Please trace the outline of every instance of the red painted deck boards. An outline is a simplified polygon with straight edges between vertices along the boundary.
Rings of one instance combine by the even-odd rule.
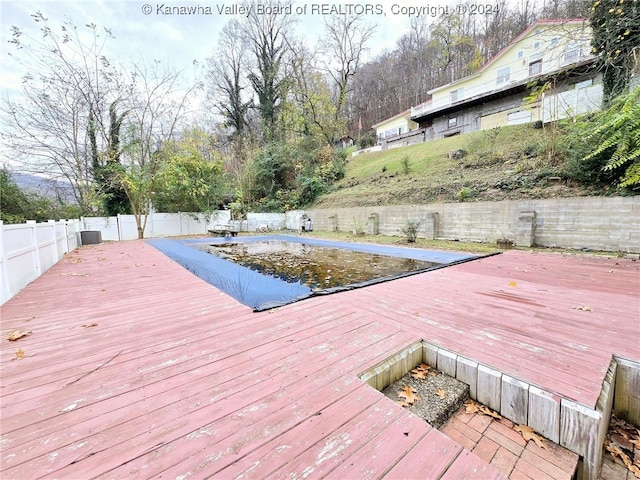
[[[356,375],[420,338],[586,405],[594,405],[612,354],[640,360],[640,261],[515,251],[366,288],[312,299],[257,314],[194,276],[144,242],[136,241],[85,247],[75,250],[2,307],[0,420],[3,478],[107,478],[206,477],[271,478],[370,477],[406,478],[417,467],[421,478],[500,478],[497,471],[358,380]],[[14,329],[30,330],[32,334],[15,343],[3,338]],[[26,358],[15,359],[19,347]]]

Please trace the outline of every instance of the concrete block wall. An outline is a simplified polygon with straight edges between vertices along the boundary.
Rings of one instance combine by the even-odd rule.
[[[366,228],[371,213],[377,213],[379,220],[379,234],[402,237],[400,230],[410,220],[430,221],[434,225],[432,234],[423,225],[418,236],[424,238],[431,235],[440,239],[492,242],[501,237],[515,240],[518,234],[519,219],[525,213],[534,217],[535,224],[532,230],[534,244],[540,246],[640,253],[640,196],[626,197],[588,197],[490,202],[478,202],[323,209],[312,209],[304,211],[313,218],[316,229],[329,231],[333,219],[338,231],[351,232],[356,224]]]

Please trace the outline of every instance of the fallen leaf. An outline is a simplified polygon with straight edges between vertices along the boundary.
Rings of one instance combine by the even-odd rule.
[[[25,352],[21,349],[23,348],[19,348],[16,352],[16,355],[15,359],[18,360],[23,359],[25,356]]]
[[[7,335],[7,340],[11,341],[15,341],[23,337],[30,335],[33,332],[29,331],[15,330]]]
[[[436,395],[441,398],[445,398],[447,395],[445,390],[440,389],[436,389],[435,392]]]
[[[490,409],[486,406],[484,405],[480,405],[480,412],[484,414],[485,415],[490,416],[496,419],[502,419],[502,416],[500,415],[496,412]]]
[[[466,407],[465,409],[466,413],[475,413],[479,411],[480,411],[480,405],[474,401],[470,399],[465,402]]]
[[[97,325],[99,324],[94,322],[95,323],[85,324],[81,326],[87,328],[98,326]]]
[[[401,400],[395,402],[395,403],[404,408],[405,407],[411,406],[413,404],[408,403],[405,401],[399,401]]]
[[[517,284],[516,281],[512,281],[510,282],[509,282],[508,286],[512,287],[516,287]]]
[[[612,415],[611,418],[608,433],[604,441],[604,449],[614,458],[619,457],[622,462],[627,468],[631,472],[638,478],[640,478],[640,465],[635,461],[631,459],[636,457],[633,452],[634,448],[640,448],[640,429],[627,422]],[[620,439],[623,443],[617,440]]]
[[[416,400],[420,399],[421,398],[415,394],[417,393],[412,387],[408,386],[404,386],[398,393],[398,396],[405,399],[405,400],[409,405],[413,405],[414,404]]]
[[[547,448],[543,441],[542,437],[535,432],[532,427],[524,425],[517,425],[514,430],[520,433],[525,441],[533,440],[539,448],[547,449]]]
[[[571,308],[582,311],[586,311],[591,312],[594,310],[590,307],[586,306],[575,306]]]
[[[100,261],[102,261],[106,260],[106,257],[98,257],[99,262]]]
[[[426,364],[421,364],[411,371],[412,377],[415,378],[423,379],[427,378],[427,375],[435,375],[435,372],[432,371],[432,367]]]

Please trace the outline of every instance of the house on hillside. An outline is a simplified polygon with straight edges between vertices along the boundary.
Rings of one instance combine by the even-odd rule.
[[[418,124],[411,119],[411,109],[405,111],[393,116],[373,125],[372,128],[376,130],[378,144],[385,148],[392,146],[401,146],[425,141],[424,133],[424,129],[418,131]]]
[[[436,139],[501,126],[539,121],[548,122],[596,110],[601,107],[602,97],[601,75],[595,69],[596,58],[592,52],[590,27],[586,19],[566,19],[562,20],[539,20],[530,26],[487,63],[476,73],[431,90],[429,101],[411,108],[410,119],[418,124],[419,128],[429,132],[424,136]],[[536,99],[528,99],[537,85],[539,94]]]

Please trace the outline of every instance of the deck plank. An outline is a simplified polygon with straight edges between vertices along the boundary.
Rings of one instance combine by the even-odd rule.
[[[359,369],[353,365],[353,360],[346,357],[327,367],[319,363],[312,365],[312,374],[304,376],[292,372],[292,377],[300,377],[294,384],[286,385],[248,406],[240,414],[236,412],[223,418],[223,422],[206,424],[206,428],[215,431],[215,438],[191,438],[183,436],[155,451],[144,455],[125,465],[127,474],[138,469],[146,475],[154,476],[161,471],[164,476],[174,477],[194,475],[198,478],[213,475],[223,468],[256,449],[259,444],[286,430],[306,418],[317,413],[318,405],[325,405],[345,396],[353,389],[364,385],[357,378],[355,374]],[[363,358],[384,351],[387,345],[404,345],[408,337],[401,334],[386,338],[375,338],[375,333],[369,332],[355,342],[352,336],[351,341]],[[169,456],[164,454],[179,449],[183,456]],[[237,408],[235,397],[230,404]],[[371,390],[368,395],[378,394]],[[186,456],[188,461],[181,461]],[[326,354],[331,357],[331,351]]]
[[[441,480],[502,480],[506,478],[501,472],[481,459],[472,452],[465,450],[456,458],[454,462],[441,478]]]
[[[54,433],[47,440],[47,453],[56,453],[55,460],[48,463],[45,475],[54,472],[56,467],[67,461],[69,456],[77,457],[80,450],[92,455],[92,462],[99,462],[103,468],[109,466],[109,461],[116,462],[116,466],[122,463],[122,455],[132,450],[140,441],[136,433],[144,431],[144,437],[153,438],[169,434],[177,436],[189,434],[218,417],[224,417],[272,395],[283,396],[291,382],[297,382],[320,369],[323,375],[335,374],[331,368],[333,358],[319,358],[312,364],[306,361],[319,340],[316,336],[311,346],[300,345],[296,355],[287,355],[287,351],[280,350],[280,357],[263,365],[253,362],[248,367],[230,368],[228,378],[223,378],[220,384],[202,382],[192,386],[168,390],[155,388],[149,391],[141,389],[144,395],[137,404],[128,404],[116,413],[112,411],[102,422],[102,429],[108,440],[92,437],[90,433],[96,430],[95,417],[79,425],[74,418],[73,435],[58,436]],[[24,468],[34,472],[35,466],[31,464],[31,455],[38,454],[42,436],[38,434],[30,443],[7,449],[5,453],[15,455],[14,462],[24,462]],[[353,353],[369,346],[368,341],[377,342],[375,326],[365,330],[362,343],[353,341],[353,337],[338,337],[332,345],[336,348],[349,349]],[[176,411],[183,411],[178,434],[175,428],[166,426]],[[82,409],[76,408],[62,414],[80,418]],[[131,405],[135,405],[142,414],[131,417]],[[23,430],[15,430],[10,438],[20,438]],[[214,366],[208,373],[218,376]],[[150,418],[156,418],[154,425],[150,427]],[[353,326],[344,326],[353,333]],[[80,402],[72,400],[71,406]]]
[[[640,261],[515,251],[340,294],[318,297],[257,314],[194,276],[145,242],[135,241],[82,247],[71,253],[0,308],[3,336],[16,328],[33,332],[17,342],[0,341],[0,422],[3,478],[67,477],[141,478],[174,477],[282,477],[406,476],[412,467],[445,478],[494,478],[495,470],[361,382],[357,375],[420,338],[587,406],[595,403],[612,354],[640,360]],[[16,359],[17,348],[23,349],[26,358]]]
[[[336,329],[345,333],[361,325],[355,315],[343,315],[333,311],[333,319],[329,316],[318,319],[317,324],[310,327],[291,323],[278,324],[276,328],[259,330],[252,327],[246,337],[239,336],[237,330],[227,335],[213,335],[192,340],[185,337],[179,341],[171,343],[170,348],[163,350],[158,345],[140,352],[133,348],[113,358],[119,352],[114,350],[101,353],[93,363],[74,369],[71,361],[67,368],[72,372],[62,371],[61,379],[53,375],[38,380],[46,383],[37,388],[23,389],[6,397],[7,405],[5,412],[8,416],[17,415],[17,425],[22,425],[32,415],[20,405],[30,398],[41,419],[45,415],[47,407],[53,408],[57,395],[62,395],[64,401],[68,396],[64,387],[77,380],[82,383],[83,376],[113,357],[112,362],[91,374],[92,384],[100,385],[95,391],[85,390],[84,406],[105,397],[105,389],[111,388],[121,394],[144,387],[159,381],[173,380],[178,374],[198,375],[198,370],[212,364],[225,361],[231,366],[238,363],[254,361],[255,356],[260,356],[275,352],[275,357],[280,358],[283,351],[295,344],[300,349],[299,342],[315,342],[315,335]],[[216,364],[216,368],[224,369],[225,365]]]
[[[155,373],[161,375],[135,377],[139,383],[108,384],[109,379],[128,378],[116,367],[110,372],[105,368],[102,377],[91,380],[101,382],[101,388],[83,393],[83,398],[74,414],[77,426],[85,421],[96,423],[98,413],[109,414],[112,422],[122,416],[126,417],[128,408],[138,402],[150,403],[154,396],[160,396],[160,402],[169,404],[182,398],[186,389],[192,394],[199,391],[191,385],[205,385],[210,388],[222,385],[233,380],[239,380],[239,371],[248,372],[252,376],[268,375],[270,371],[264,365],[271,367],[286,354],[291,342],[285,339],[281,342],[273,342],[215,360],[210,359],[205,363],[199,364],[196,359],[185,358],[181,362],[168,365],[163,370]],[[42,426],[31,435],[39,438],[44,435],[55,432],[67,421],[59,411],[74,402],[73,397],[63,397],[55,403],[56,397],[52,395],[41,398],[43,403],[39,408],[21,413],[19,409],[14,416],[6,415],[12,420],[2,425],[6,441],[11,441],[12,448],[30,440],[30,436],[21,431],[34,420]],[[295,349],[313,348],[318,345],[317,330],[309,328],[304,334],[311,334],[307,339],[301,338]],[[106,405],[102,404],[103,399],[110,396],[107,392],[117,392],[117,396]],[[354,323],[342,327],[344,332],[354,331]],[[51,417],[45,428],[42,421]],[[256,363],[256,357],[261,359],[260,365]],[[15,434],[11,428],[19,429]],[[90,424],[87,429],[96,428]],[[332,322],[328,328],[336,325]],[[48,399],[52,405],[46,404]],[[340,327],[334,330],[340,332]]]
[[[399,461],[386,473],[385,477],[393,479],[422,478],[440,478],[444,473],[457,458],[464,449],[452,440],[434,429],[432,430],[416,444],[413,448],[415,455],[407,455]]]

